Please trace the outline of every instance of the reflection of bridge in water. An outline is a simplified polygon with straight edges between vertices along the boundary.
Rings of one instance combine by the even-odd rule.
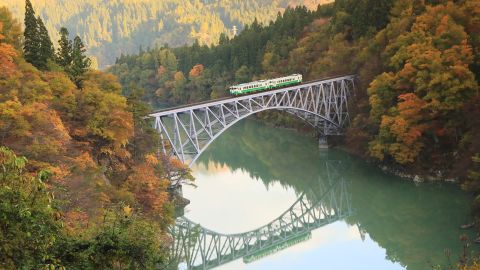
[[[266,225],[248,232],[237,234],[222,234],[206,229],[184,217],[178,218],[176,224],[172,230],[173,242],[171,258],[174,263],[185,262],[189,269],[210,269],[243,257],[244,262],[249,262],[288,247],[309,238],[313,230],[345,218],[351,214],[351,206],[346,184],[339,172],[339,162],[327,161],[326,166],[327,179],[318,179],[316,186],[312,186],[311,190],[303,193],[293,205],[276,219]]]

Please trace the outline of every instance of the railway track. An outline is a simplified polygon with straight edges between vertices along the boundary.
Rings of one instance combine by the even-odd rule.
[[[225,97],[217,99],[203,101],[194,103],[186,104],[174,107],[171,107],[151,112],[149,115],[163,112],[168,111],[194,106],[216,102],[233,98],[239,96],[227,96],[229,97]],[[331,76],[315,80],[307,81],[300,84],[277,88],[263,91],[259,91],[250,93],[249,94],[241,95],[242,97],[247,96],[258,94],[258,93],[263,92],[267,93],[273,91],[294,86],[302,85],[306,85],[320,81],[324,81],[327,80],[344,76],[350,76],[348,75],[342,75],[340,76]]]

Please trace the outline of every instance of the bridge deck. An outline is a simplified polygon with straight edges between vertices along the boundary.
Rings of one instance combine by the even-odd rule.
[[[300,86],[307,87],[311,85],[321,81],[326,82],[330,80],[336,80],[340,79],[344,77],[356,76],[352,74],[351,75],[337,76],[331,76],[320,79],[304,82],[300,84],[268,90],[260,91],[238,96],[230,96],[217,99],[209,100],[188,104],[181,105],[169,108],[167,108],[155,111],[148,115],[151,117],[163,116],[184,111],[188,108],[189,109],[196,109],[201,108],[205,106],[214,105],[222,102],[222,101],[238,99],[255,96],[261,96],[267,93],[277,92],[281,92],[287,89],[296,88]]]
[[[229,97],[192,104],[184,105],[155,112],[147,116],[155,119],[154,127],[159,133],[161,143],[159,148],[165,155],[179,158],[185,164],[191,166],[206,148],[227,129],[239,121],[254,114],[268,110],[278,110],[287,112],[303,120],[324,136],[342,134],[345,126],[349,123],[348,106],[348,97],[354,90],[354,84],[355,75],[346,75],[339,77],[330,77],[281,88],[244,95]]]

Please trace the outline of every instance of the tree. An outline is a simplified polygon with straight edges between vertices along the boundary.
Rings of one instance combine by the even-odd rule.
[[[46,265],[51,257],[51,250],[56,242],[57,236],[61,229],[61,223],[56,220],[54,206],[52,202],[53,197],[47,190],[45,182],[48,180],[50,173],[46,171],[41,171],[33,177],[26,169],[27,161],[26,157],[17,157],[13,151],[2,146],[0,150],[0,164],[2,164],[0,171],[0,243],[0,269],[38,269]]]
[[[69,38],[69,34],[68,30],[64,27],[63,26],[60,30],[60,38],[58,42],[59,46],[57,50],[56,56],[56,60],[57,64],[64,68],[65,72],[69,72],[72,61],[72,54],[73,48],[71,40]]]
[[[159,160],[154,155],[150,154],[145,156],[145,161],[135,166],[132,170],[132,172],[126,181],[125,186],[129,191],[133,193],[137,201],[146,214],[154,216],[158,218],[162,218],[168,198],[167,188],[169,187],[169,180],[159,178]]]
[[[130,87],[131,91],[127,99],[128,110],[132,113],[134,124],[134,135],[132,141],[129,145],[130,151],[133,155],[133,159],[137,160],[145,155],[150,149],[151,145],[155,145],[155,138],[157,138],[156,133],[151,124],[149,120],[144,117],[151,112],[151,108],[144,100],[144,90],[135,86],[135,84],[131,84]]]
[[[243,64],[235,73],[235,81],[238,83],[245,83],[249,81],[251,77],[249,73],[250,73],[248,67],[244,65]]]
[[[162,49],[159,53],[159,64],[171,72],[175,72],[177,70],[178,66],[178,62],[176,57],[174,53],[169,49]]]
[[[5,7],[0,7],[0,21],[3,25],[3,30],[0,30],[4,36],[4,42],[9,44],[13,46],[17,51],[22,51],[23,44],[22,40],[23,32],[21,25],[17,20],[13,18],[9,10]]]
[[[25,13],[24,24],[25,22],[24,39],[24,54],[25,60],[33,65],[37,68],[41,66],[41,61],[39,51],[40,43],[40,39],[38,23],[30,0],[26,0]]]
[[[51,40],[47,30],[41,18],[39,16],[37,19],[39,35],[39,42],[40,40],[39,49],[39,68],[43,70],[46,70],[48,61],[54,59],[54,48]]]
[[[191,78],[200,76],[203,73],[204,67],[202,64],[198,64],[194,66],[189,73],[189,77]]]
[[[70,73],[72,80],[76,83],[79,88],[81,83],[82,79],[81,78],[84,74],[89,68],[91,64],[91,60],[85,55],[86,50],[84,46],[82,41],[79,36],[76,36],[73,43],[72,58],[72,63]]]
[[[0,78],[5,74],[6,75],[10,75],[15,69],[15,64],[13,63],[13,59],[17,54],[14,48],[9,44],[2,43],[5,37],[6,36],[2,35],[3,29],[3,22],[0,21],[0,75],[1,73]]]

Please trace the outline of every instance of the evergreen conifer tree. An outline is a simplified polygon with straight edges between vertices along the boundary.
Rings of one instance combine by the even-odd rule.
[[[30,0],[26,0],[25,13],[24,24],[25,22],[24,39],[24,56],[25,60],[33,65],[38,68],[41,64],[39,48],[40,44],[39,32],[38,23]]]
[[[51,40],[47,30],[41,18],[39,17],[38,16],[37,22],[38,26],[39,38],[40,43],[39,46],[39,68],[42,69],[47,69],[47,63],[49,59],[53,59],[54,57],[54,48]]]
[[[72,54],[73,48],[71,40],[69,40],[69,34],[68,30],[64,27],[63,26],[60,30],[60,38],[58,42],[59,46],[56,55],[56,60],[57,64],[61,66],[68,73],[70,70],[72,62]]]
[[[81,80],[81,76],[88,70],[91,64],[91,60],[84,54],[86,50],[80,37],[76,36],[73,43],[72,58],[72,62],[70,74],[74,82],[80,87]]]

